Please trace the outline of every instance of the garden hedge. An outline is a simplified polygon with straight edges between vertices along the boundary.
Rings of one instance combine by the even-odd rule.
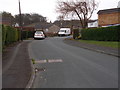
[[[32,38],[34,37],[34,32],[36,31],[22,31],[22,37],[23,39]]]
[[[82,29],[81,32],[81,39],[86,40],[92,40],[105,41],[120,41],[120,35],[119,37],[120,31],[120,24],[119,26],[105,27],[98,28],[94,28]]]
[[[4,49],[4,46],[8,45],[14,42],[19,41],[19,37],[20,33],[19,30],[18,30],[14,28],[9,26],[0,25],[1,26],[2,26],[2,46]]]
[[[21,34],[20,30],[16,28],[10,26],[0,25],[1,28],[2,26],[2,31],[1,29],[2,33],[2,48],[4,48],[4,46],[8,45],[14,42],[21,40],[20,36]],[[34,34],[34,31],[22,31],[22,39],[33,38]]]
[[[78,39],[78,38],[80,34],[79,33],[79,29],[73,29],[73,39]]]

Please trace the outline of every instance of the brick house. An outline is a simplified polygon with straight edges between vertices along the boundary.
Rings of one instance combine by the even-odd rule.
[[[111,8],[113,9],[99,10],[97,14],[98,14],[98,23],[99,27],[108,26],[119,24],[120,24],[120,8]]]

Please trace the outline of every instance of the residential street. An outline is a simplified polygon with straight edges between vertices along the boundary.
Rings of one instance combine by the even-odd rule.
[[[36,63],[34,65],[38,70],[36,74],[36,76],[35,80],[33,84],[33,88],[117,88],[118,86],[118,57],[113,56],[85,49],[67,44],[63,42],[63,41],[65,37],[50,37],[52,38],[47,38],[43,40],[33,40],[29,45],[29,52],[30,58],[35,60]]]
[[[104,0],[43,0],[29,0],[29,2],[25,0],[2,0],[0,9],[1,7],[0,16],[1,14],[0,22],[0,41],[1,43],[0,48],[1,52],[0,55],[1,59],[0,72],[0,90],[17,89],[29,90],[48,88],[54,89],[55,88],[70,88],[74,89],[75,88],[87,90],[88,89],[93,89],[99,90],[103,89],[108,90],[120,90],[120,59],[120,34],[120,0],[110,0],[112,1]]]

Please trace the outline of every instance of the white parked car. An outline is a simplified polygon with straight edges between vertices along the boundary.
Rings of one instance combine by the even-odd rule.
[[[45,39],[45,33],[44,35],[43,31],[36,31],[34,34],[34,39]]]
[[[58,36],[67,36],[71,34],[71,32],[70,28],[61,28],[58,33]]]

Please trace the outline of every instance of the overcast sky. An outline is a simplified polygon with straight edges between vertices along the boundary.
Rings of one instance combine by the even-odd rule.
[[[37,13],[45,17],[47,17],[48,21],[50,21],[51,19],[52,22],[56,20],[56,19],[59,14],[57,13],[56,13],[55,9],[57,4],[57,0],[20,0],[21,2],[21,9],[22,13]],[[18,0],[0,0],[0,11],[6,11],[12,13],[12,15],[18,14],[19,13],[18,4]],[[104,9],[117,8],[118,4],[118,3],[120,0],[95,0],[99,2],[99,6],[97,10],[94,14],[92,18],[93,19],[97,19],[97,11],[100,10]]]

